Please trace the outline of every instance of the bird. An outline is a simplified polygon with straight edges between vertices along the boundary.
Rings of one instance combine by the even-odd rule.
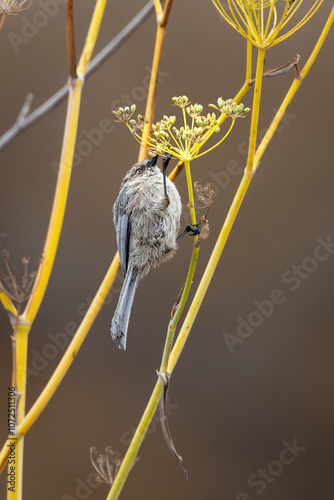
[[[111,335],[120,349],[126,349],[128,327],[130,315],[136,291],[140,280],[147,275],[151,267],[155,267],[161,263],[168,260],[175,254],[177,247],[176,236],[179,230],[182,207],[181,199],[175,184],[166,177],[166,169],[172,156],[163,157],[162,164],[162,173],[157,165],[158,155],[150,159],[138,162],[129,169],[122,181],[119,193],[113,207],[113,219],[116,231],[116,238],[120,261],[124,274],[124,281],[115,312],[111,324]]]

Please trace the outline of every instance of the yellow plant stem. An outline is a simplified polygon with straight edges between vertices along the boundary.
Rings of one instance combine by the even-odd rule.
[[[21,317],[25,325],[25,341],[27,342],[29,330],[43,299],[52,269],[59,240],[66,204],[68,190],[69,186],[77,127],[77,120],[73,122],[73,116],[78,116],[80,104],[81,91],[83,82],[78,79],[73,86],[70,84],[67,119],[65,128],[63,145],[60,169],[58,177],[56,190],[50,222],[42,259],[36,278],[33,290],[25,310]],[[20,395],[19,407],[21,408],[21,417],[24,417],[24,405],[26,394],[26,380],[27,352],[26,345],[19,341],[20,335],[18,335],[16,346],[16,359],[20,361],[12,369],[20,370],[20,374],[13,375],[13,379],[21,380],[21,384],[16,388]],[[7,491],[7,498],[11,500],[18,500],[22,498],[23,458],[23,440],[16,448],[15,453],[18,466],[16,473],[16,485],[15,492]]]
[[[77,69],[78,79],[69,81],[69,97],[62,152],[56,190],[49,227],[44,248],[42,260],[35,281],[35,285],[23,316],[28,322],[32,323],[42,302],[52,269],[57,249],[65,211],[73,161],[79,114],[82,88],[84,75],[92,53],[96,40],[107,0],[97,0],[83,51]]]
[[[168,361],[174,337],[176,327],[183,311],[189,294],[195,271],[198,258],[199,248],[193,247],[192,255],[186,280],[179,303],[174,314],[169,323],[160,369],[160,373],[165,373],[167,370]],[[196,218],[194,204],[193,188],[189,161],[185,161],[185,167],[188,191],[190,206],[191,221],[192,225],[196,225]],[[196,241],[197,237],[196,235],[194,241]]]
[[[66,207],[67,198],[71,175],[77,128],[83,82],[82,80],[77,80],[73,83],[69,81],[69,96],[66,121],[61,158],[57,183],[50,221],[41,263],[38,270],[33,291],[27,304],[23,317],[30,323],[32,323],[37,313],[45,293],[52,269],[57,249]]]
[[[91,327],[106,298],[112,284],[116,276],[119,265],[119,257],[117,252],[114,258],[105,277],[102,282],[98,291],[94,298],[68,348],[49,381],[36,401],[18,427],[17,431],[20,436],[24,436],[35,422],[50,400],[67,372]],[[0,471],[5,464],[8,454],[8,449],[4,446],[0,454]]]
[[[86,38],[85,43],[78,65],[77,70],[77,74],[80,79],[84,77],[94,49],[99,32],[105,9],[107,0],[96,0],[96,2],[89,28]]]
[[[246,61],[246,72],[245,83],[249,82],[251,80],[252,74],[252,46],[248,39],[247,42]]]
[[[272,138],[287,108],[303,81],[295,78],[292,84],[274,118],[270,125],[257,150],[254,159],[255,166],[258,164],[270,141]],[[305,77],[313,64],[323,44],[334,21],[334,7],[333,7],[321,34],[313,50],[301,72],[302,79]]]
[[[157,28],[154,52],[149,86],[148,95],[146,106],[145,115],[150,121],[144,126],[143,132],[143,136],[150,136],[151,128],[154,114],[156,97],[156,89],[163,44],[166,32],[167,20],[162,14],[162,9],[159,1],[155,1],[155,5],[157,18]],[[140,148],[138,161],[144,161],[147,157],[147,149],[142,145]],[[165,8],[166,13],[167,4],[172,2],[167,0]]]
[[[178,305],[174,314],[169,323],[165,344],[160,368],[159,372],[163,373],[167,372],[167,367],[176,328],[181,315],[184,309],[189,294],[195,271],[198,258],[199,248],[193,247],[191,261],[190,263],[186,281],[182,293],[180,301]]]
[[[258,49],[257,69],[254,90],[251,125],[250,134],[247,163],[247,170],[249,173],[253,172],[256,166],[254,163],[254,157],[256,149],[257,134],[258,128],[259,114],[261,95],[264,62],[265,56],[265,49]]]
[[[253,176],[245,170],[244,174],[225,221],[218,238],[206,268],[189,310],[182,326],[170,356],[167,370],[169,374],[173,371],[182,351],[205,295],[217,266],[221,255],[243,200]]]
[[[53,266],[63,222],[67,199],[70,180],[78,124],[83,78],[95,44],[107,0],[97,0],[91,23],[77,71],[79,79],[69,80],[69,97],[60,165],[58,174],[56,190],[42,258],[37,274],[32,292],[24,312],[20,318],[16,343],[16,363],[14,368],[21,371],[13,374],[13,379],[20,381],[20,385],[17,389],[20,393],[19,410],[19,422],[23,419],[24,415],[25,396],[26,392],[27,339],[29,331],[38,311],[44,296]],[[20,467],[16,475],[17,488],[14,496],[8,497],[12,500],[22,498],[23,441],[16,447],[16,460]],[[0,471],[4,467],[9,448],[1,450]],[[9,312],[13,314],[13,307],[9,300],[5,301],[0,293],[0,298]],[[22,328],[25,333],[25,343],[20,341]],[[20,423],[17,430],[20,434]],[[13,494],[9,490],[8,495]]]
[[[0,300],[4,308],[8,312],[11,319],[12,320],[18,316],[18,312],[16,308],[9,297],[7,296],[6,292],[1,283],[0,284]]]
[[[155,8],[157,19],[159,21],[161,21],[163,16],[163,11],[160,0],[153,0]]]
[[[163,383],[159,378],[158,380],[142,417],[130,444],[121,466],[117,474],[111,489],[106,500],[114,500],[118,499],[138,452],[147,431],[154,415],[162,395],[163,389]]]
[[[21,318],[17,317],[18,323],[14,326],[14,330],[12,339],[13,343],[13,352],[14,356],[13,363],[15,370],[13,370],[12,385],[15,389],[16,397],[16,421],[18,424],[23,420],[25,413],[26,387],[26,374],[27,352],[29,325],[21,323]],[[9,444],[13,442],[13,449],[15,460],[14,465],[15,477],[14,484],[15,482],[14,491],[7,489],[7,500],[16,500],[22,498],[23,474],[23,460],[24,440],[15,435],[9,435],[7,446],[9,451]],[[8,473],[11,473],[11,464],[8,463]]]
[[[185,164],[185,168],[187,184],[190,208],[191,220],[191,224],[194,225],[196,224],[196,219],[194,202],[193,187],[190,168],[190,164],[189,160],[187,160],[183,163]]]

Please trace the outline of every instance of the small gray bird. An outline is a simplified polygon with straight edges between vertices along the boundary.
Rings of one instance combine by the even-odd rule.
[[[156,266],[172,257],[177,248],[176,237],[179,229],[182,206],[180,197],[175,184],[165,177],[165,173],[170,157],[163,158],[163,169],[164,175],[156,165],[158,156],[154,158],[137,163],[128,171],[121,184],[120,191],[113,208],[113,217],[116,230],[117,243],[121,265],[125,274],[125,278],[115,313],[111,325],[111,335],[121,349],[126,349],[127,332],[131,310],[139,280],[148,274],[151,266]]]

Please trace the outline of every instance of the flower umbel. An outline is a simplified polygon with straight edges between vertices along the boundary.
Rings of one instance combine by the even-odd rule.
[[[254,46],[261,49],[265,49],[277,44],[289,37],[309,21],[309,20],[322,4],[323,0],[313,0],[309,9],[293,27],[288,31],[279,36],[280,33],[292,19],[302,4],[304,0],[227,0],[228,8],[224,7],[220,0],[212,0],[214,5],[222,16],[229,24],[246,38]]]
[[[135,105],[113,111],[113,115],[116,120],[125,122],[128,127],[139,142],[140,142],[148,149],[150,154],[154,155],[158,154],[163,156],[170,154],[175,158],[185,161],[189,161],[204,154],[220,144],[227,136],[233,127],[235,119],[242,116],[251,109],[245,108],[243,104],[237,104],[230,99],[225,102],[221,97],[217,101],[217,105],[210,104],[209,107],[214,108],[218,113],[214,112],[203,115],[203,106],[197,103],[193,104],[190,103],[187,96],[179,96],[172,99],[174,106],[179,107],[183,115],[183,125],[178,128],[174,125],[177,117],[164,115],[161,120],[152,125],[152,137],[148,136],[143,130],[144,125],[149,120],[140,114],[136,120],[131,117],[135,111]],[[199,151],[206,141],[211,137],[213,133],[220,131],[219,122],[222,116],[227,116],[232,118],[232,123],[227,133],[221,140],[208,150],[200,154]],[[143,137],[139,136],[139,131],[143,132]]]

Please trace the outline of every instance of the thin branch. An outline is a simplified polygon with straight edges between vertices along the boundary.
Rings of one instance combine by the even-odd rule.
[[[164,9],[163,16],[161,24],[162,28],[163,27],[167,25],[171,9],[173,1],[174,0],[167,0]]]
[[[73,7],[73,0],[67,0],[66,4],[67,14],[67,23],[66,27],[67,35],[67,49],[69,69],[69,74],[71,79],[74,80],[77,78],[76,69],[76,60],[75,45],[74,30]]]
[[[142,137],[150,135],[150,131],[152,124],[155,109],[156,91],[158,71],[160,64],[163,44],[165,36],[168,19],[173,0],[167,0],[161,17],[161,2],[155,0],[155,6],[157,18],[157,28],[151,73],[148,96],[146,103],[145,115],[150,120],[145,124]],[[147,151],[143,144],[139,151],[138,161],[141,161],[147,158]]]
[[[134,33],[154,9],[154,5],[151,0],[144,7],[114,38],[93,58],[87,69],[86,79],[112,55],[117,51],[130,36]],[[0,137],[0,150],[23,131],[29,128],[59,105],[62,101],[66,99],[68,95],[68,84],[66,84],[37,109],[23,119],[18,119],[13,126]],[[26,99],[27,103],[28,97],[33,95],[29,94]],[[20,117],[22,112],[21,110]]]

